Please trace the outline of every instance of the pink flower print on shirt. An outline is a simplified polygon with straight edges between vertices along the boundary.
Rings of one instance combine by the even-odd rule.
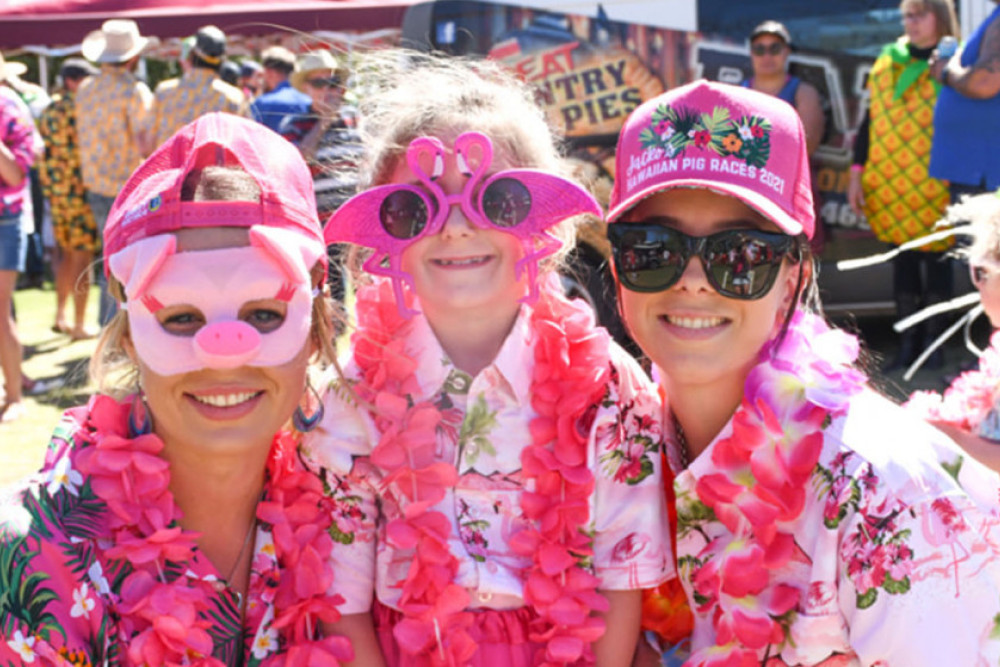
[[[651,455],[658,455],[661,439],[661,432],[658,424],[649,414],[633,412],[634,404],[628,404],[621,411],[621,420],[617,429],[618,437],[612,437],[599,459],[604,468],[605,473],[616,482],[631,485],[639,484],[653,472],[654,467]],[[632,428],[624,428],[631,420]],[[623,442],[622,436],[629,433]]]
[[[891,497],[873,497],[872,492],[878,485],[878,479],[867,465],[859,472],[861,497],[856,501],[852,499],[846,504],[854,504],[861,520],[844,538],[841,544],[841,557],[847,564],[847,573],[856,590],[856,603],[859,610],[871,607],[877,599],[880,590],[892,595],[904,594],[910,591],[914,552],[907,542],[912,532],[907,528],[900,528],[898,518],[906,509],[899,501]],[[832,475],[831,471],[823,471],[826,475]],[[838,512],[842,519],[843,513]]]
[[[478,562],[485,562],[489,545],[486,535],[491,523],[483,519],[473,517],[470,505],[465,500],[460,500],[460,508],[458,519],[461,539],[471,557]]]

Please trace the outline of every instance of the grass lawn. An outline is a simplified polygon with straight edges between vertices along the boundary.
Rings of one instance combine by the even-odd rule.
[[[96,340],[71,342],[69,336],[51,332],[55,316],[55,292],[48,282],[45,288],[18,290],[14,295],[20,338],[24,348],[23,372],[33,379],[64,378],[66,385],[49,393],[36,396],[26,396],[27,414],[15,422],[0,424],[0,486],[37,470],[42,462],[49,437],[63,410],[68,407],[85,402],[90,392],[87,382],[87,366],[95,346]],[[87,321],[96,324],[97,302],[97,290],[92,288]],[[71,317],[72,309],[67,313]]]

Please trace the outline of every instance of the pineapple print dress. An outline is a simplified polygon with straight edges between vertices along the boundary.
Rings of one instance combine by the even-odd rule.
[[[933,111],[941,85],[930,76],[926,61],[911,56],[907,42],[902,38],[882,50],[869,75],[870,112],[869,153],[862,180],[865,197],[865,212],[872,230],[880,240],[897,245],[927,234],[942,216],[949,202],[947,182],[929,177],[928,172],[933,130]],[[925,251],[942,252],[950,246],[950,240],[921,247]]]

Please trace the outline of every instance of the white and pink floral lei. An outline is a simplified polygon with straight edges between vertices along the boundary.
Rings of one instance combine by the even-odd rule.
[[[600,400],[610,375],[609,339],[604,329],[595,328],[591,311],[560,296],[555,282],[545,281],[531,315],[535,362],[531,386],[532,406],[537,415],[529,425],[533,443],[522,450],[521,461],[526,487],[520,498],[523,515],[536,526],[510,538],[511,550],[532,560],[524,575],[524,599],[538,615],[529,629],[529,638],[544,645],[532,663],[541,667],[593,663],[591,643],[604,633],[604,621],[590,612],[608,609],[607,600],[597,592],[598,578],[584,565],[592,558],[592,538],[586,533],[594,476],[587,463],[588,429],[585,424],[588,409]],[[435,458],[436,430],[443,417],[429,398],[412,404],[411,397],[421,395],[413,360],[405,350],[408,320],[400,316],[390,282],[382,281],[359,291],[357,303],[358,329],[353,338],[354,358],[362,376],[354,391],[375,407],[374,418],[381,437],[370,458],[384,473],[383,482],[408,500],[403,517],[389,522],[386,536],[392,547],[416,552],[402,587],[398,606],[404,617],[392,631],[401,649],[425,665],[467,665],[477,648],[467,630],[473,621],[466,589],[454,582],[459,563],[449,549],[450,522],[444,514],[430,509],[459,478],[455,465]]]
[[[698,557],[705,564],[693,573],[692,584],[700,602],[698,612],[711,615],[716,644],[697,650],[685,664],[694,667],[759,665],[758,650],[787,641],[787,621],[803,594],[797,582],[783,581],[777,575],[794,555],[794,536],[785,528],[801,514],[806,502],[806,486],[818,462],[823,446],[823,430],[832,418],[845,413],[849,400],[867,383],[864,375],[852,366],[859,351],[856,337],[831,327],[815,314],[796,311],[783,340],[773,339],[761,350],[760,360],[746,378],[743,401],[734,415],[732,434],[716,442],[711,452],[712,472],[697,480],[696,493],[731,534],[731,539],[713,539]]]
[[[990,345],[980,357],[977,369],[964,372],[941,394],[930,391],[918,391],[913,393],[905,407],[929,421],[942,422],[971,433],[976,433],[980,424],[993,407],[996,398],[1000,392],[1000,331],[991,336]]]

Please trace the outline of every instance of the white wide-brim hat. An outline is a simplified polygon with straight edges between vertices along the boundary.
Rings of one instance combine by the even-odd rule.
[[[25,64],[18,62],[10,62],[6,61],[0,52],[0,81],[6,80],[12,77],[18,77],[26,73],[28,68]]]
[[[93,31],[84,38],[81,47],[82,54],[86,59],[96,63],[119,63],[126,62],[140,53],[150,45],[153,40],[140,35],[138,27],[134,20],[126,19],[112,19],[104,22],[100,30]]]

